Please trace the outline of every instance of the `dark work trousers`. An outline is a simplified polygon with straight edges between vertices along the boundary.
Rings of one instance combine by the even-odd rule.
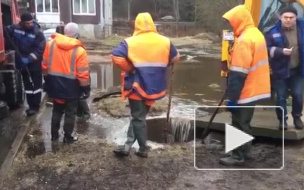
[[[254,108],[239,108],[239,109],[232,113],[232,126],[250,135],[252,134],[251,128],[250,124],[254,113]],[[237,148],[232,151],[232,155],[237,157],[241,159],[250,152],[252,144],[251,140],[250,142],[247,143]],[[246,106],[253,106],[256,104],[246,104]],[[237,138],[239,137],[234,137]]]
[[[281,106],[284,110],[284,117],[280,108],[277,108],[276,111],[278,120],[282,121],[282,118],[287,121],[287,113],[288,115],[287,108],[287,99],[289,95],[289,90],[292,97],[292,112],[291,112],[293,117],[300,117],[302,116],[303,104],[303,81],[302,76],[295,71],[291,70],[290,73],[291,74],[289,78],[285,79],[275,79],[274,82],[277,98],[276,104],[277,106]]]
[[[77,114],[78,117],[81,117],[86,115],[90,115],[90,110],[88,105],[86,99],[80,99],[78,103]]]
[[[137,139],[139,146],[139,151],[144,151],[146,150],[147,132],[146,120],[146,116],[149,110],[150,106],[148,106],[142,101],[129,99],[129,103],[131,111],[131,119],[128,130],[127,135],[127,140],[125,143],[125,151],[130,151],[131,147]]]
[[[62,119],[63,114],[65,114],[63,129],[64,129],[65,136],[70,136],[72,133],[74,129],[75,122],[76,116],[76,112],[78,104],[78,100],[68,100],[64,103],[66,104],[60,104],[55,101],[53,101],[53,108],[51,126],[51,133],[54,134],[58,134],[60,127],[61,117]]]
[[[28,74],[28,73],[24,68],[21,73],[22,73],[22,75],[25,91],[27,101],[30,109],[37,110],[35,111],[39,110],[41,101],[42,85],[42,74],[40,70],[30,71],[30,76]],[[34,84],[31,84],[29,76],[32,79],[33,83]]]

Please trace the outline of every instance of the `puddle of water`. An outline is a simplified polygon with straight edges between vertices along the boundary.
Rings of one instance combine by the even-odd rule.
[[[35,157],[45,153],[46,151],[46,147],[45,147],[43,142],[39,142],[41,143],[35,144],[33,145],[28,147],[26,152],[26,156],[31,159],[35,158]]]
[[[93,88],[97,88],[101,89],[102,92],[113,86],[115,86],[119,85],[120,81],[118,81],[114,80],[114,68],[113,64],[108,63],[110,64],[105,63],[97,64],[95,63],[90,65],[91,75],[91,83],[92,83],[91,87]],[[118,77],[120,80],[120,73]],[[115,76],[116,78],[117,74],[115,74]]]
[[[199,63],[194,63],[190,61],[183,61],[176,64],[173,78],[173,82],[174,96],[184,99],[191,100],[200,104],[202,103],[206,103],[206,101],[216,101],[220,99],[224,91],[225,83],[225,79],[220,76],[220,60],[212,58],[199,57]],[[91,75],[92,87],[101,89],[104,91],[112,86],[116,86],[120,85],[121,78],[120,77],[120,71],[117,67],[112,64],[101,63],[101,64],[94,63],[90,65],[91,71]]]

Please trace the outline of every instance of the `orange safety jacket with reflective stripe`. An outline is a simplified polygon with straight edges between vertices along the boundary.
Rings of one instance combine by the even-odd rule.
[[[112,51],[112,61],[125,72],[122,73],[122,94],[123,98],[128,97],[135,100],[145,100],[148,105],[159,99],[163,98],[166,94],[167,82],[167,78],[166,74],[169,63],[173,63],[179,61],[179,54],[176,49],[167,37],[165,37],[157,33],[156,29],[151,16],[149,13],[140,13],[135,20],[135,30],[133,36],[125,40]]]
[[[45,77],[45,89],[48,94],[51,98],[62,99],[78,99],[82,94],[84,88],[90,86],[90,77],[89,64],[86,51],[83,46],[82,42],[77,39],[71,38],[60,34],[56,34],[52,36],[52,39],[47,44],[44,52],[42,66],[42,70]]]
[[[228,99],[236,102],[239,104],[245,104],[255,102],[259,100],[269,98],[270,96],[270,75],[268,57],[266,42],[263,35],[255,26],[249,11],[248,11],[244,5],[239,5],[229,11],[223,15],[223,18],[227,19],[233,28],[236,37],[231,56],[231,64],[229,69],[228,84]]]

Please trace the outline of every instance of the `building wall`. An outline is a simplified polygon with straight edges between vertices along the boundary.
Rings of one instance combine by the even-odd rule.
[[[100,0],[95,0],[96,4],[96,15],[73,15],[72,13],[72,21],[76,23],[83,24],[100,24],[100,11],[101,13],[100,6]],[[73,14],[73,11],[72,12]]]
[[[101,39],[108,36],[112,34],[112,0],[96,0],[96,15],[73,15],[73,0],[59,0],[60,18],[56,19],[58,23],[52,25],[43,23],[44,19],[39,19],[39,21],[44,28],[52,28],[56,26],[60,21],[64,21],[65,23],[74,22],[78,24],[80,29],[80,35],[89,38],[94,38]],[[48,16],[47,14],[44,16]]]
[[[49,5],[50,10],[49,11],[45,10],[42,10],[45,12],[36,12],[36,19],[37,19],[39,23],[41,23],[51,25],[59,24],[60,22],[60,0],[58,0],[58,7],[57,11],[52,11],[52,7],[53,6]],[[34,10],[36,11],[36,5],[37,1],[34,1]],[[52,2],[51,0],[50,2]]]
[[[113,20],[112,17],[112,0],[103,0],[106,2],[104,2],[105,8],[104,6],[105,15],[105,19],[104,17],[105,21],[105,25],[112,25]]]
[[[96,5],[96,9],[100,10],[98,11],[99,23],[85,22],[87,23],[79,22],[78,21],[79,24],[81,37],[82,36],[89,38],[93,38],[100,39],[107,37],[112,34],[112,0],[97,0],[99,1]],[[86,19],[85,18],[85,16],[83,16],[84,18],[80,18],[82,19]]]
[[[72,0],[59,0],[60,12],[60,20],[65,22],[66,23],[71,22],[72,20]]]

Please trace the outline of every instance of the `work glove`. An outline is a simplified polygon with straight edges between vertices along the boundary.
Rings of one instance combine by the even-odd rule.
[[[230,69],[228,69],[228,65],[227,61],[222,61],[221,64],[221,70],[226,72]]]
[[[47,76],[43,76],[44,81],[42,85],[42,88],[45,93],[47,90],[47,81],[46,83],[47,79]]]
[[[23,64],[23,66],[27,66],[30,62],[30,59],[27,57],[21,57],[21,60]]]
[[[226,108],[228,109],[227,110],[232,113],[236,112],[237,110],[238,112],[239,107],[238,109],[239,104],[238,106],[237,102],[232,101],[228,100],[226,106],[230,106]]]
[[[91,90],[90,86],[86,86],[88,87],[83,87],[82,90],[83,91],[81,97],[80,95],[80,99],[86,99],[90,97],[90,90]]]

